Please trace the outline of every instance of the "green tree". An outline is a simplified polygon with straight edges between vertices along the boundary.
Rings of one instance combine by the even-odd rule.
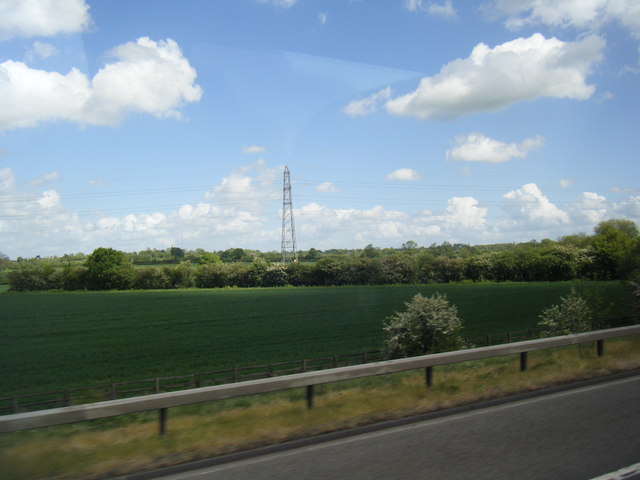
[[[638,263],[638,245],[640,235],[636,223],[630,220],[613,219],[599,223],[594,230],[595,234],[592,240],[592,248],[594,253],[596,274],[600,277],[606,279],[627,277]]]
[[[0,250],[0,270],[3,270],[8,268],[10,264],[10,260],[9,257],[2,252]]]
[[[209,264],[220,263],[221,261],[220,257],[214,253],[210,252],[203,252],[198,259],[199,264]]]
[[[170,255],[175,258],[179,260],[182,260],[185,256],[185,252],[182,248],[176,247],[171,247],[169,250]]]
[[[593,312],[588,302],[573,289],[568,297],[561,297],[561,302],[546,309],[542,313],[539,317],[541,319],[538,325],[543,328],[542,335],[548,337],[590,331],[592,328]]]
[[[409,302],[405,303],[406,310],[402,312],[397,312],[386,320],[384,330],[386,336],[383,351],[386,358],[397,358],[415,356],[459,349],[464,345],[463,339],[459,336],[462,329],[462,322],[457,314],[457,308],[449,303],[445,296],[437,293],[430,297],[425,297],[417,293]]]
[[[127,289],[132,287],[134,280],[134,271],[124,252],[108,248],[99,247],[92,252],[86,259],[85,264],[87,271],[87,280],[89,289],[96,290]]]

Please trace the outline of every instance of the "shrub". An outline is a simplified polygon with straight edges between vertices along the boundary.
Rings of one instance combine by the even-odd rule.
[[[464,343],[460,335],[462,328],[462,322],[457,315],[457,308],[449,303],[445,296],[437,293],[430,297],[425,297],[417,293],[409,302],[405,303],[407,309],[403,312],[397,312],[386,320],[384,327],[386,337],[383,351],[385,358],[399,358],[455,350],[463,347]]]
[[[543,328],[542,335],[548,337],[589,331],[592,327],[593,312],[587,301],[572,288],[570,295],[566,297],[561,297],[561,302],[544,310],[540,316],[541,321],[537,324]]]

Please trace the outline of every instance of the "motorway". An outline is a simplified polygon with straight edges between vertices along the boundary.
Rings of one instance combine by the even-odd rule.
[[[442,417],[234,462],[167,476],[146,476],[166,480],[347,479],[351,480],[400,479],[554,479],[640,479],[640,375],[627,378]]]

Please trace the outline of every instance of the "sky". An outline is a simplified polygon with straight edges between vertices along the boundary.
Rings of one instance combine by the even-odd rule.
[[[640,0],[181,0],[0,0],[0,251],[11,258],[86,253],[100,246],[130,251],[176,247],[214,251],[237,247],[267,251],[280,251],[284,166],[291,170],[292,202],[298,249],[398,247],[410,239],[423,246],[441,242],[483,244],[551,239],[582,232],[590,234],[600,221],[611,218],[640,219]]]

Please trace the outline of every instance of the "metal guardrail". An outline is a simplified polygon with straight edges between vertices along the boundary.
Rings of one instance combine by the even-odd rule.
[[[204,371],[173,376],[138,379],[87,386],[66,388],[53,391],[24,393],[7,396],[0,396],[0,415],[14,414],[60,407],[140,396],[179,390],[196,388],[292,374],[382,361],[382,351],[370,351],[264,364],[260,365],[242,366],[211,371]],[[526,329],[464,338],[465,344],[471,347],[488,346],[537,338],[540,329]]]
[[[640,334],[640,325],[630,326],[528,341],[406,358],[338,368],[249,381],[232,384],[219,385],[150,395],[32,412],[0,416],[0,433],[31,429],[155,410],[160,411],[160,433],[164,434],[166,426],[166,412],[167,408],[302,387],[306,387],[308,407],[313,407],[313,386],[322,384],[425,368],[427,384],[432,384],[432,367],[520,353],[520,369],[527,370],[527,352],[597,341],[598,356],[603,354],[603,341],[607,339]]]

